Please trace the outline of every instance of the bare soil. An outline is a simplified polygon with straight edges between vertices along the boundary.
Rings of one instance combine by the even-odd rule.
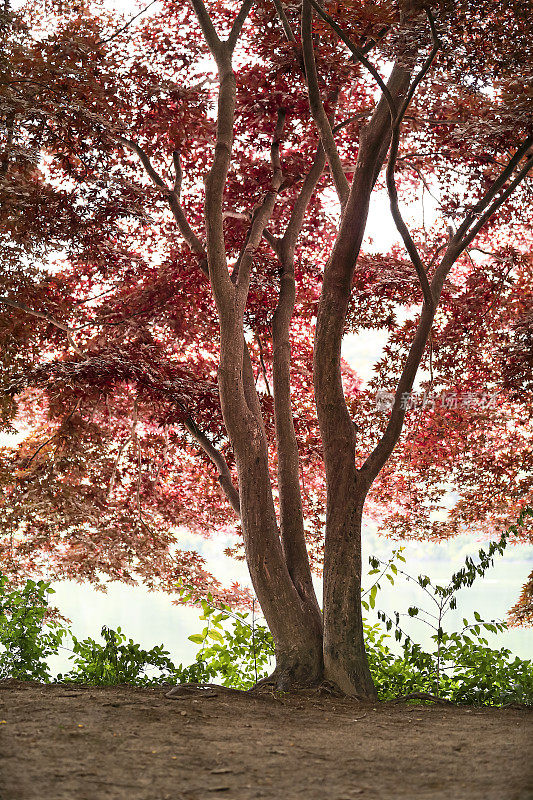
[[[0,799],[5,800],[192,800],[271,798],[277,800],[386,800],[415,799],[531,800],[533,796],[533,711],[521,708],[489,709],[382,703],[369,704],[313,694],[292,696],[267,694],[253,695],[224,692],[193,694],[181,699],[165,698],[167,688],[48,686],[28,682],[0,681]]]

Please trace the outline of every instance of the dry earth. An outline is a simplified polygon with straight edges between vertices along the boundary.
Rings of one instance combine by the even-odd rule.
[[[533,799],[533,711],[519,708],[487,709],[380,703],[370,705],[328,697],[230,694],[222,691],[213,696],[191,696],[177,700],[165,698],[165,689],[142,689],[126,686],[106,688],[53,686],[7,681],[0,683],[0,800],[209,800],[219,797],[229,800],[273,799],[278,800],[399,800],[405,798],[425,800],[527,800]]]

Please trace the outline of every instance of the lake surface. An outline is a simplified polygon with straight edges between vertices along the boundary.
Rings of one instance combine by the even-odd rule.
[[[133,587],[116,583],[110,584],[105,594],[89,586],[63,580],[53,585],[56,590],[53,601],[64,615],[71,619],[73,631],[78,638],[90,637],[98,639],[102,625],[116,629],[119,625],[126,634],[147,649],[162,642],[176,663],[188,664],[194,660],[198,646],[189,641],[188,636],[201,630],[203,626],[197,609],[173,605],[171,595],[150,591],[141,586]],[[503,619],[518,597],[522,586],[533,567],[533,546],[508,547],[505,555],[495,560],[495,566],[469,588],[460,591],[457,596],[458,608],[445,618],[445,630],[461,629],[463,616],[474,622],[474,611],[479,612],[483,619]],[[467,554],[474,556],[483,545],[471,537],[463,536],[442,544],[412,542],[405,544],[404,556],[407,563],[401,566],[412,575],[427,574],[435,582],[446,583],[453,572],[461,567]],[[196,546],[207,559],[209,567],[222,582],[228,584],[234,580],[250,585],[245,566],[226,557],[223,551],[231,541],[225,535],[206,541],[185,531],[180,536],[180,547]],[[389,614],[406,613],[409,606],[415,605],[433,612],[431,601],[419,587],[398,577],[394,587],[385,579],[380,581],[382,588],[376,599],[376,606]],[[498,648],[504,646],[522,658],[533,658],[533,634],[531,629],[513,628],[501,634],[486,634],[491,646]],[[363,565],[368,564],[368,555],[374,554],[385,560],[397,545],[369,530],[365,535]],[[402,625],[421,646],[429,647],[431,630],[417,619],[402,618]],[[65,651],[64,656],[51,658],[50,665],[54,671],[68,670],[68,655]],[[366,577],[365,585],[369,586],[375,578]],[[320,598],[321,586],[317,579],[316,588]]]

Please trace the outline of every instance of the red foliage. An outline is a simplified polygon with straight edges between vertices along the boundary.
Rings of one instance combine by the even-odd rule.
[[[212,464],[183,423],[190,419],[223,454],[235,476],[217,391],[218,323],[199,249],[182,242],[168,207],[168,190],[149,177],[130,144],[140,147],[163,183],[178,183],[183,210],[202,244],[203,180],[213,156],[213,69],[190,7],[166,0],[154,12],[116,34],[122,24],[97,3],[33,4],[1,16],[2,58],[0,170],[0,291],[4,304],[0,325],[4,430],[21,427],[23,440],[0,451],[0,564],[14,575],[45,570],[55,578],[137,580],[171,590],[178,576],[233,602],[246,602],[241,587],[223,588],[208,572],[199,554],[179,549],[181,526],[205,536],[240,530]],[[531,431],[532,359],[531,181],[527,179],[462,255],[445,286],[423,365],[419,392],[426,400],[411,404],[400,443],[373,487],[371,511],[389,536],[441,539],[466,531],[490,537],[515,520],[520,507],[533,500]],[[444,45],[431,74],[420,86],[404,123],[397,175],[404,203],[424,192],[437,192],[440,217],[453,226],[478,200],[531,128],[531,25],[518,2],[440,2],[432,3]],[[227,254],[235,261],[246,241],[250,218],[270,183],[270,144],[279,107],[287,110],[282,145],[283,182],[269,230],[283,230],[318,145],[300,67],[298,44],[285,41],[272,3],[257,2],[238,49],[235,142],[225,197]],[[307,211],[296,254],[297,302],[292,327],[292,392],[310,557],[320,571],[326,488],[312,384],[312,341],[322,270],[336,231],[331,175],[326,170]],[[389,338],[368,387],[345,365],[345,395],[358,430],[357,457],[361,463],[385,426],[386,413],[376,405],[376,391],[393,390],[413,334],[415,310],[423,298],[413,266],[397,248],[391,253],[362,253],[355,274],[346,331],[384,330]],[[336,135],[347,175],[357,156],[358,135],[374,102],[374,85],[323,23],[317,22],[317,62],[325,96],[337,94],[336,121],[349,121]],[[272,481],[277,481],[273,430],[271,325],[278,294],[278,260],[266,240],[256,254],[245,321],[271,451]],[[398,49],[394,3],[327,3],[327,8],[363,46],[376,38],[375,61],[383,69]],[[439,221],[412,233],[427,261],[447,242],[448,226]],[[217,1],[209,7],[221,31],[228,27],[235,4]],[[285,9],[296,30],[298,10],[291,5]]]

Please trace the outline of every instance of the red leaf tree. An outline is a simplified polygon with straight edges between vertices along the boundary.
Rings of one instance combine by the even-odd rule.
[[[283,688],[326,680],[347,694],[375,695],[363,645],[361,609],[361,523],[364,508],[389,535],[443,538],[467,530],[492,535],[513,520],[531,496],[531,302],[532,296],[530,195],[533,160],[533,116],[531,106],[532,23],[520,2],[364,2],[288,5],[278,0],[178,4],[162,0],[162,8],[130,26],[88,2],[42,9],[36,4],[2,14],[1,287],[4,427],[24,427],[23,441],[2,451],[1,562],[14,575],[45,570],[53,578],[139,580],[171,591],[179,577],[224,600],[247,602],[246,590],[219,585],[197,553],[179,548],[180,526],[204,534],[238,530],[251,579],[276,644],[277,667],[271,680]],[[367,387],[340,357],[343,336],[369,329],[387,331],[389,340]],[[388,191],[391,215],[403,244],[386,253],[362,248],[371,197],[378,190]],[[432,225],[408,226],[404,206],[421,194],[437,198],[438,213]],[[313,589],[312,569],[324,570],[323,612]]]

